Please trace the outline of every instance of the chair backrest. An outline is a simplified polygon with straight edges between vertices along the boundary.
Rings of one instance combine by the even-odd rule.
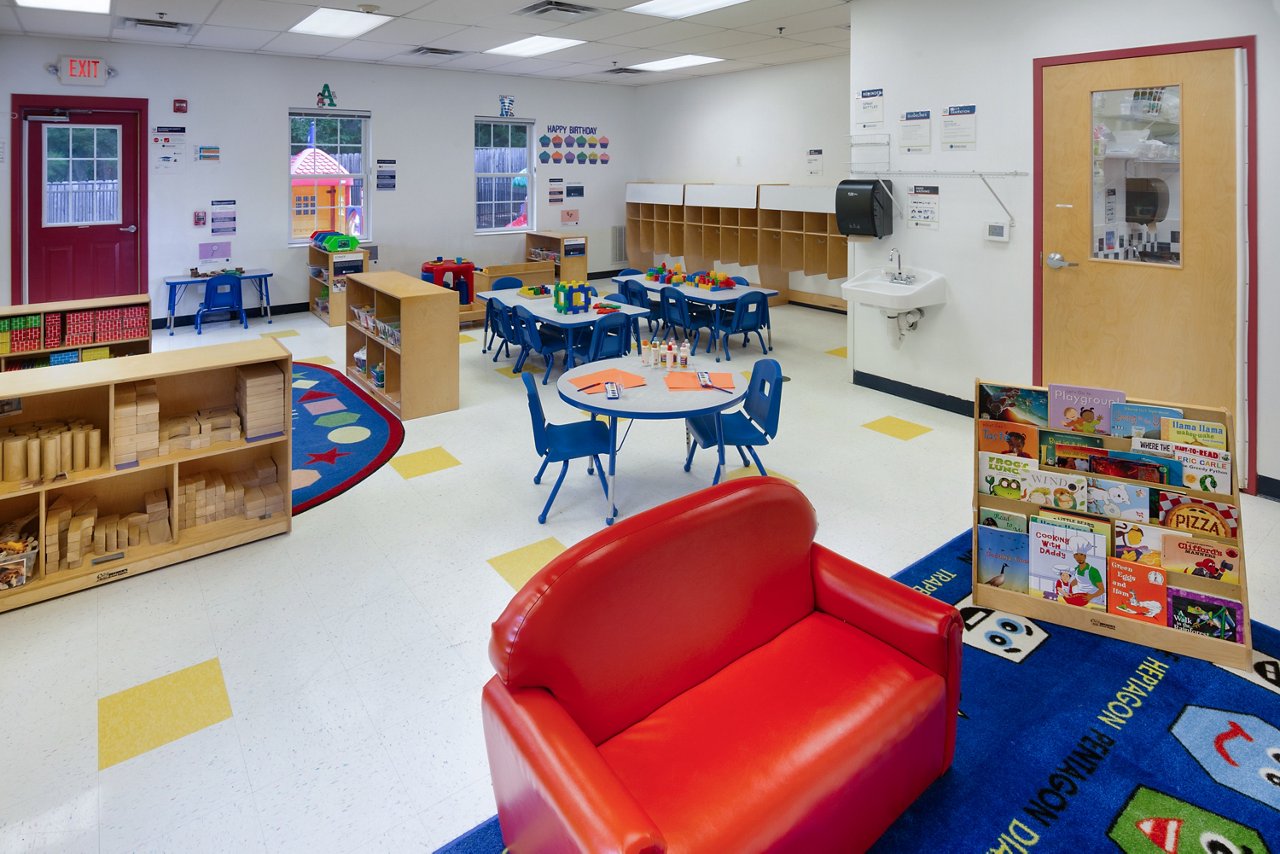
[[[662,288],[660,292],[661,311],[664,321],[671,325],[685,327],[689,326],[689,319],[687,299],[684,294],[674,287],[668,286]]]
[[[518,333],[523,345],[539,353],[543,353],[544,347],[538,328],[536,319],[526,307],[521,305],[516,305],[513,310],[515,322],[518,326]]]
[[[240,309],[242,305],[242,292],[241,281],[238,276],[230,274],[219,274],[208,279],[205,283],[204,288],[203,305],[205,309],[225,308],[230,309]]]
[[[526,389],[532,424],[533,436],[536,450],[539,455],[545,455],[548,448],[546,422],[544,411],[537,389],[537,385],[531,373],[522,373],[522,378]]]
[[[604,315],[598,319],[594,325],[588,349],[588,361],[595,361],[600,359],[624,356],[629,336],[629,319],[627,315],[618,312]]]
[[[622,289],[628,300],[633,305],[639,307],[646,308],[650,308],[650,301],[647,290],[641,282],[633,279],[626,279],[622,284]]]
[[[486,306],[486,316],[491,329],[494,329],[499,337],[505,340],[519,343],[519,336],[512,318],[511,309],[500,300],[490,298]]]
[[[502,276],[492,282],[490,286],[492,290],[515,289],[523,287],[523,283],[521,279],[513,276]]]
[[[743,408],[747,415],[771,438],[777,435],[783,384],[780,366],[776,359],[766,358],[757,361],[753,367]]]
[[[748,280],[742,276],[738,275],[736,276],[730,276],[729,279],[733,281],[737,285],[745,287],[749,286]]]
[[[600,299],[604,302],[608,302],[618,304],[630,304],[626,296],[621,293],[615,292],[613,293],[607,294]]]
[[[618,274],[619,276],[638,275],[642,275],[642,271],[634,268],[625,268],[620,270]]]
[[[757,291],[742,294],[736,299],[731,329],[733,333],[758,330],[763,327],[767,311],[767,299],[764,294]]]
[[[601,743],[771,639],[815,610],[810,554],[817,522],[812,506],[797,488],[777,478],[744,478],[702,490],[619,521],[562,552],[524,585],[493,625],[489,657],[508,688],[540,688],[549,691],[595,744]]]

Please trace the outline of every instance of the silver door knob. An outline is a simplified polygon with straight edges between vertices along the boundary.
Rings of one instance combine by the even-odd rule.
[[[1047,256],[1046,262],[1049,267],[1055,269],[1078,266],[1077,262],[1073,262],[1067,261],[1061,253],[1053,252]]]
[[[131,226],[118,228],[122,232],[134,233],[138,230],[136,225],[129,225]]]

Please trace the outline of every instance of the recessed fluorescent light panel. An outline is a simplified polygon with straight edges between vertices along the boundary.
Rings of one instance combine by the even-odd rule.
[[[326,8],[319,8],[305,19],[290,29],[292,33],[338,38],[356,38],[391,20],[389,16],[376,14]]]
[[[484,53],[522,57],[533,57],[585,43],[581,40],[540,36],[534,36],[528,38],[497,47],[484,51]]]
[[[104,14],[109,13],[109,0],[15,0],[18,7],[65,11]]]
[[[682,68],[703,65],[723,61],[723,59],[696,55],[684,55],[630,66],[630,68],[646,71],[667,71]]]
[[[672,19],[680,19],[712,11],[745,2],[747,0],[651,0],[631,7],[627,7],[622,11]]]

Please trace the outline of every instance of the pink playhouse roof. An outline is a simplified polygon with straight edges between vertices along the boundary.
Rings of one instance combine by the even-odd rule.
[[[292,175],[299,176],[349,174],[345,168],[335,159],[326,153],[315,148],[307,148],[292,157],[290,170]],[[330,178],[317,180],[313,183],[326,184],[336,183],[351,184],[351,179],[336,179]]]

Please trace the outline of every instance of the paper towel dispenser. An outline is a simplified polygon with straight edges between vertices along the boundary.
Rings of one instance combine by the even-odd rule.
[[[1126,222],[1147,225],[1152,225],[1166,220],[1169,204],[1169,192],[1167,182],[1157,178],[1125,178],[1125,198]]]
[[[891,192],[893,184],[889,181],[869,180],[843,180],[837,187],[835,205],[837,224],[841,234],[850,235],[873,236],[879,238],[891,235],[893,229]]]

